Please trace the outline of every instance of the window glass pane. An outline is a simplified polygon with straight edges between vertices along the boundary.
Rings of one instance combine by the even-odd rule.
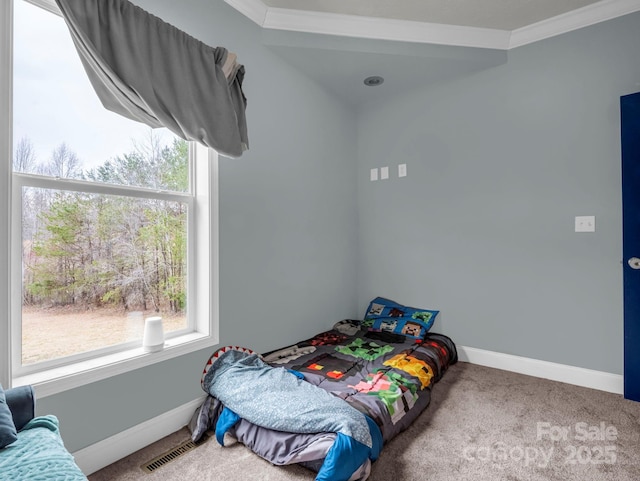
[[[24,187],[22,193],[23,204],[22,215],[23,284],[22,315],[22,364],[26,365],[141,339],[144,316],[162,316],[165,333],[186,328],[186,228],[188,205],[180,202],[72,192],[42,188]]]
[[[24,1],[15,1],[14,44],[13,121],[14,171],[68,178],[81,178],[110,183],[184,192],[188,190],[186,163],[179,164],[186,156],[186,144],[166,129],[153,129],[106,110],[99,101],[85,73],[64,21],[61,17]],[[183,170],[176,169],[176,161]]]

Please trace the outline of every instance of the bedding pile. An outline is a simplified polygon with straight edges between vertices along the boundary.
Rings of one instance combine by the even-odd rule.
[[[429,332],[438,311],[410,308],[382,298],[376,298],[370,303],[364,320],[344,320],[312,338],[262,356],[246,348],[231,346],[217,350],[208,361],[203,373],[202,386],[208,396],[190,423],[193,441],[198,441],[208,430],[213,430],[220,445],[238,441],[275,465],[298,463],[317,472],[316,481],[365,480],[383,445],[406,428],[429,404],[432,387],[457,360],[456,346],[447,336]]]

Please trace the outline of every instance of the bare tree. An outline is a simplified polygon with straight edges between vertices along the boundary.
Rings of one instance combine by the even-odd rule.
[[[13,168],[15,172],[35,173],[37,170],[37,162],[32,142],[26,137],[21,138],[16,147],[13,162]]]
[[[146,168],[142,171],[143,175],[138,178],[139,185],[147,186],[151,188],[162,188],[159,172],[162,159],[163,148],[160,135],[156,133],[153,129],[149,129],[148,136],[140,141],[132,139],[133,149],[132,156],[141,160],[143,164]]]
[[[65,178],[77,178],[82,174],[80,161],[75,153],[67,147],[66,143],[63,143],[54,149],[50,161],[45,167],[45,173],[51,176]]]

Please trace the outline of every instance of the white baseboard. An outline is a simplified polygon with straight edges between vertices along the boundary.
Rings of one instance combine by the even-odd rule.
[[[458,350],[459,360],[466,362],[542,378],[619,394],[623,394],[624,384],[622,375],[615,374],[583,368],[495,352],[464,346],[457,346]]]
[[[76,462],[85,475],[91,474],[153,443],[182,428],[188,424],[196,409],[201,405],[205,398],[204,396],[190,402],[101,441],[73,453]]]

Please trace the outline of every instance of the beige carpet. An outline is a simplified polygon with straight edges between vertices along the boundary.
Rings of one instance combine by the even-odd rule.
[[[640,403],[624,400],[622,396],[464,363],[452,366],[441,382],[435,385],[431,405],[410,428],[389,443],[373,466],[370,481],[446,481],[450,480],[475,481],[640,481]],[[184,429],[90,476],[90,481],[222,480],[226,481],[255,480],[265,481],[314,480],[314,473],[298,466],[276,467],[263,460],[238,443],[223,449],[212,439],[148,475],[139,466],[190,437],[188,431]]]

